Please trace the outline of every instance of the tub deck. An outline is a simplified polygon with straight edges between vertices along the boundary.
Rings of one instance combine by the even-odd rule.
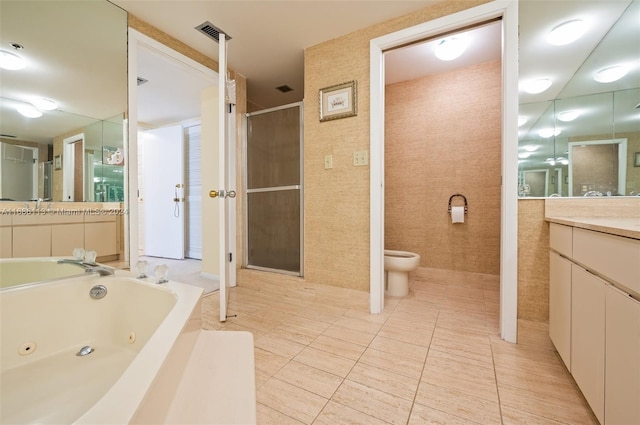
[[[163,371],[173,371],[174,376],[160,375],[131,424],[228,424],[256,424],[256,397],[253,335],[249,332],[237,331],[214,331],[200,330],[196,336],[192,351],[182,354],[189,356],[186,359],[179,355],[168,359],[172,365]],[[176,380],[178,385],[170,388],[162,383],[165,379]],[[182,368],[178,366],[177,361],[183,364]]]

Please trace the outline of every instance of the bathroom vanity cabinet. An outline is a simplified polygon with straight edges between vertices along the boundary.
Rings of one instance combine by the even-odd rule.
[[[631,220],[631,225],[618,227],[604,224],[605,220],[569,219],[546,219],[550,222],[550,232],[549,333],[552,341],[600,423],[605,425],[640,423],[640,235],[635,229],[640,219]]]
[[[117,259],[119,255],[118,243],[121,217],[117,214],[118,208],[93,207],[41,210],[37,212],[28,212],[20,209],[2,208],[5,213],[0,218],[0,258],[10,258],[64,256],[71,256],[74,248],[82,248],[97,251],[98,261],[108,261]]]

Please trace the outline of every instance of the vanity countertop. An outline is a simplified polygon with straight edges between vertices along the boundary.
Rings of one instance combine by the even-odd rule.
[[[602,232],[614,235],[632,238],[636,239],[640,239],[640,217],[581,217],[557,216],[555,217],[546,217],[545,220],[549,222],[566,225],[596,231]]]

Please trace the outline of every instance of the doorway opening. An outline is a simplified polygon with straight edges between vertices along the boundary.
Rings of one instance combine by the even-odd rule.
[[[217,73],[168,47],[136,31],[131,29],[130,56],[130,85],[131,100],[129,157],[139,159],[130,163],[129,187],[136,189],[129,196],[130,217],[128,233],[130,266],[133,270],[140,259],[147,260],[152,273],[154,265],[169,264],[169,279],[193,282],[199,286],[205,286],[206,293],[218,288],[216,283],[202,272],[201,190],[202,185],[201,172],[200,137],[201,97],[205,88],[217,85]],[[153,220],[162,215],[171,226],[157,223]],[[154,197],[158,205],[151,205]]]
[[[517,162],[518,48],[518,2],[499,3],[491,2],[371,40],[370,45],[370,261],[370,312],[376,314],[381,313],[384,307],[384,200],[385,180],[384,176],[385,124],[384,52],[388,50],[495,19],[501,19],[502,33],[501,67],[502,81],[501,161],[500,220],[500,330],[502,338],[511,342],[516,342],[517,336]]]
[[[79,134],[63,139],[63,200],[80,202],[84,201],[84,134]]]
[[[577,141],[568,143],[568,156],[569,160],[568,174],[569,196],[599,196],[624,195],[626,191],[627,151],[627,139],[612,139],[608,140]]]

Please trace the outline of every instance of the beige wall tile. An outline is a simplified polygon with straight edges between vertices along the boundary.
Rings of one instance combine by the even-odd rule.
[[[518,203],[518,319],[541,321],[548,321],[549,309],[548,305],[549,271],[549,225],[544,220],[544,199],[520,199]]]
[[[385,248],[416,252],[421,255],[421,266],[426,267],[461,271],[499,274],[501,142],[501,63],[496,61],[467,67],[450,73],[439,74],[387,86],[385,93]],[[470,207],[464,224],[452,224],[450,215],[447,210],[449,198],[456,193],[462,193],[467,199]],[[452,200],[452,206],[463,205],[462,198],[457,197]]]
[[[395,19],[305,49],[305,108],[304,112],[305,224],[305,276],[307,280],[336,286],[368,290],[369,286],[369,167],[353,167],[352,156],[354,151],[369,150],[369,42],[373,38],[469,8],[487,1],[450,1],[442,2],[408,15]],[[351,80],[357,80],[358,116],[323,122],[319,122],[318,90],[323,88]],[[326,154],[333,155],[334,169],[324,170],[323,159]]]

